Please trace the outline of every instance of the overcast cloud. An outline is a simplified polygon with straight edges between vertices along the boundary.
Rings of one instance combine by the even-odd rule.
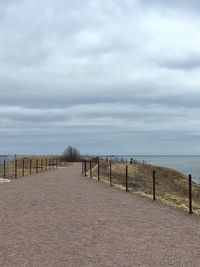
[[[40,153],[61,153],[68,144],[78,147],[82,153],[112,154],[200,154],[200,3],[196,0],[189,1],[183,0],[168,1],[144,0],[43,0],[28,1],[24,0],[0,0],[0,149],[0,154],[9,153],[13,154]]]

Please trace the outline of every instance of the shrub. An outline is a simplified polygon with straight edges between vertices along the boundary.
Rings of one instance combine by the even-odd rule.
[[[63,160],[67,161],[71,161],[69,162],[74,161],[72,162],[76,161],[79,161],[80,159],[80,153],[78,149],[71,146],[68,146],[64,151],[62,156],[63,158]]]

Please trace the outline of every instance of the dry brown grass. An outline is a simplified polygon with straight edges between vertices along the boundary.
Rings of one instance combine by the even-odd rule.
[[[152,199],[152,174],[154,169],[156,173],[156,199],[167,204],[180,208],[184,210],[188,210],[188,180],[186,176],[179,172],[173,169],[162,167],[148,165],[144,165],[140,163],[135,163],[128,166],[128,183],[129,191],[132,191],[138,194]],[[116,162],[112,164],[112,184],[122,189],[125,189],[125,173],[126,164]],[[192,186],[193,194],[193,210],[195,214],[200,214],[200,186],[193,182]],[[105,182],[109,184],[109,162],[101,161],[100,164],[100,180]],[[93,169],[93,177],[97,180],[97,165]]]
[[[24,175],[24,176],[36,173],[36,171],[37,171],[40,172],[50,168],[53,168],[53,163],[55,164],[56,162],[55,157],[33,156],[26,156],[28,157],[18,158],[17,159],[17,177],[20,177]],[[15,178],[15,161],[14,159],[12,160],[6,161],[6,177],[4,178],[10,178],[8,179]],[[4,166],[3,162],[1,162],[0,167],[0,177],[3,178],[4,176]],[[36,169],[36,166],[38,166],[37,170]],[[31,168],[31,173],[30,170],[30,166]],[[54,163],[53,161],[54,158]],[[24,164],[24,169],[23,167]]]

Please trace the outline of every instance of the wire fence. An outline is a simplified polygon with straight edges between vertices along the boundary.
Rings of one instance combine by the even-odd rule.
[[[58,168],[59,161],[60,162],[58,157],[54,158],[55,157],[50,157],[46,158],[42,157],[33,157],[29,158],[29,157],[18,158],[13,158],[0,160],[0,178],[11,179],[38,173],[44,171],[57,168]]]
[[[131,162],[116,160],[118,161],[106,160],[96,160],[86,161],[86,160],[82,162],[82,174],[83,174],[92,178],[120,188],[124,190],[148,197],[155,201],[158,200],[165,203],[182,209],[191,213],[200,214],[200,179],[189,175],[187,177],[181,173],[175,170],[163,167],[153,166],[145,162],[139,162],[135,161]]]

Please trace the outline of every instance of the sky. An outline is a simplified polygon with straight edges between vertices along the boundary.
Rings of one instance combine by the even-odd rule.
[[[196,0],[91,0],[17,0],[0,0],[0,154],[61,154],[68,145],[76,147],[84,154],[148,154],[152,155],[161,154],[183,155],[187,154],[200,155],[200,2]]]

